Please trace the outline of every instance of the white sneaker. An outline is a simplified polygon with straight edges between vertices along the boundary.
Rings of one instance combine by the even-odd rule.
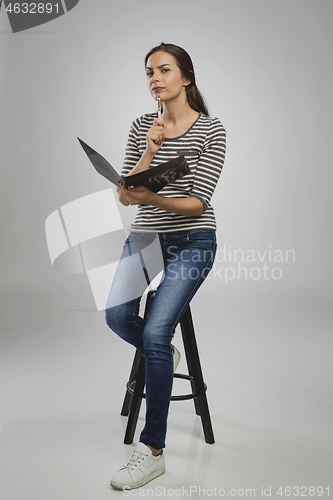
[[[173,359],[174,365],[174,372],[175,372],[177,368],[180,361],[181,355],[178,349],[173,345],[172,346]]]
[[[137,488],[142,486],[165,472],[165,458],[162,450],[161,454],[155,457],[149,447],[143,443],[139,442],[129,462],[115,473],[111,480],[111,486],[118,489],[128,489]]]

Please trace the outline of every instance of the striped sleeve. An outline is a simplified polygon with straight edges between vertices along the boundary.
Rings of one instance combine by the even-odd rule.
[[[141,158],[141,154],[139,150],[139,133],[138,135],[141,119],[142,117],[133,121],[128,137],[125,153],[125,157],[123,162],[123,166],[121,171],[121,175],[125,175],[133,169]]]
[[[226,150],[226,131],[219,119],[215,118],[211,121],[205,140],[202,152],[199,157],[191,193],[191,196],[199,199],[203,203],[205,211],[209,207],[209,203],[217,184],[223,167]]]

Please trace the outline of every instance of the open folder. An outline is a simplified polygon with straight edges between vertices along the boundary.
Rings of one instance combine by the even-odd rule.
[[[119,187],[118,181],[121,180],[126,187],[133,186],[137,186],[141,185],[145,186],[153,192],[156,193],[167,185],[191,172],[184,156],[180,156],[167,162],[143,171],[133,175],[125,176],[120,176],[105,158],[79,138],[78,139],[80,143],[97,172]]]

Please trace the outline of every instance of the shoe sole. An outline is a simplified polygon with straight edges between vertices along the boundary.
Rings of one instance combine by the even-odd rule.
[[[150,475],[138,482],[137,483],[122,485],[118,483],[111,481],[109,484],[115,488],[120,489],[126,488],[127,489],[131,489],[140,487],[144,485],[157,477],[161,475],[165,472],[165,465],[163,468],[158,470],[154,472]]]

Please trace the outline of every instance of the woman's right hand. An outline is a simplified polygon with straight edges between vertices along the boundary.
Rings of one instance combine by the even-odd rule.
[[[162,145],[164,140],[165,135],[164,128],[164,118],[155,118],[153,126],[149,129],[146,138],[146,151],[151,154],[155,155]]]

